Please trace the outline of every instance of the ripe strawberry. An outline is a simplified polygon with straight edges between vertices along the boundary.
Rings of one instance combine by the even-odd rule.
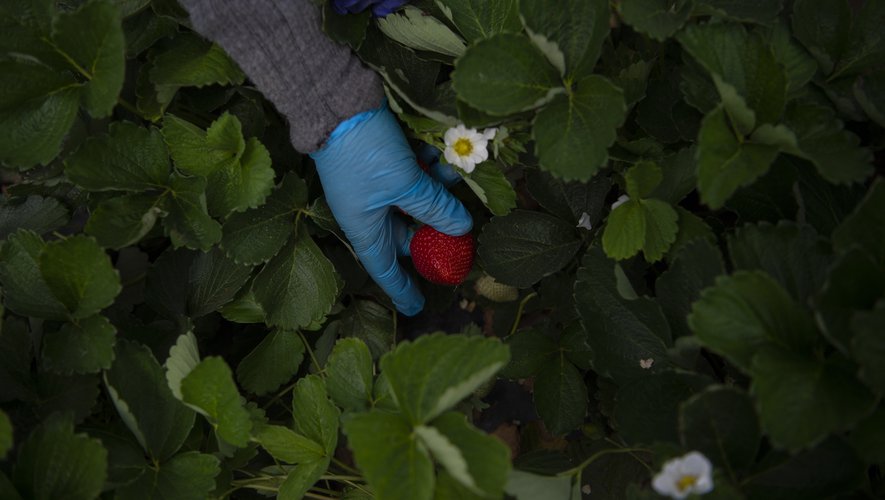
[[[410,250],[413,262],[418,272],[429,281],[443,285],[457,285],[462,283],[472,268],[474,257],[474,240],[471,234],[454,237],[439,232],[426,224],[416,231],[410,243]]]

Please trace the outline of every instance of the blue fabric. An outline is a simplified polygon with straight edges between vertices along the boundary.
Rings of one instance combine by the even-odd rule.
[[[421,169],[397,121],[385,103],[378,109],[358,114],[339,124],[323,147],[310,155],[314,159],[330,208],[368,273],[391,298],[399,312],[412,316],[423,308],[424,298],[417,286],[397,261],[397,257],[409,255],[410,230],[405,218],[395,210],[397,206],[416,219],[444,233],[455,236],[467,233],[472,227],[472,218],[463,205],[443,185]],[[436,170],[443,172],[443,167],[436,166]]]
[[[332,0],[333,9],[339,14],[358,13],[363,11],[371,5],[373,13],[376,17],[383,17],[393,12],[409,0]]]

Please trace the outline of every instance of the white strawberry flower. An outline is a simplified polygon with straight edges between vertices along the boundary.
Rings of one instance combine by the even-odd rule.
[[[697,451],[693,451],[683,456],[675,458],[665,462],[661,471],[653,479],[652,486],[657,493],[667,496],[677,500],[681,500],[692,494],[703,495],[713,490],[712,464],[704,455]]]
[[[497,130],[493,128],[487,129],[480,133],[475,128],[467,128],[462,124],[447,130],[444,136],[444,140],[446,147],[444,151],[444,158],[448,163],[461,169],[470,174],[476,165],[488,159],[488,141],[494,138]]]

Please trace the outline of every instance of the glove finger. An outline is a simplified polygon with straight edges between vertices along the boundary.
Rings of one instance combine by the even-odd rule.
[[[429,166],[431,176],[448,188],[463,180],[460,174],[450,165],[440,160],[441,153],[436,147],[423,142],[416,152],[416,156],[419,161]]]
[[[397,249],[397,255],[401,257],[410,256],[410,249],[409,247],[414,231],[403,217],[395,215],[392,215],[393,239]]]
[[[345,229],[356,253],[367,272],[373,279],[392,300],[398,311],[407,316],[412,316],[420,312],[424,304],[424,298],[417,286],[397,261],[397,254],[401,249],[402,243],[397,241],[397,232],[400,238],[404,237],[402,229],[395,229],[393,216],[387,215],[380,219],[377,224],[371,224],[353,235]]]
[[[398,199],[394,200],[392,204],[399,207],[416,219],[431,226],[438,231],[454,236],[458,236],[468,233],[472,227],[472,218],[462,203],[447,190],[441,183],[426,175],[419,175],[411,189]]]
[[[446,187],[449,188],[463,180],[461,176],[454,167],[442,161],[438,161],[430,167],[430,172],[431,176]]]

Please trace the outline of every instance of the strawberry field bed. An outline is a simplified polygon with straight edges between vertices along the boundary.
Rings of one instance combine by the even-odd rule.
[[[474,217],[475,261],[446,261],[444,250],[470,253],[468,243],[442,247],[431,236],[412,247],[440,254],[444,271],[420,283],[427,304],[414,318],[400,315],[361,267],[326,203],[313,161],[292,149],[285,121],[222,49],[193,31],[185,11],[173,0],[4,1],[0,6],[0,291],[0,499],[213,498],[472,500],[880,498],[885,492],[885,184],[881,178],[885,143],[885,0],[414,0],[386,17],[338,13],[322,3],[324,33],[352,50],[384,79],[386,100],[418,152],[428,143],[455,167],[461,181],[450,188]]]

